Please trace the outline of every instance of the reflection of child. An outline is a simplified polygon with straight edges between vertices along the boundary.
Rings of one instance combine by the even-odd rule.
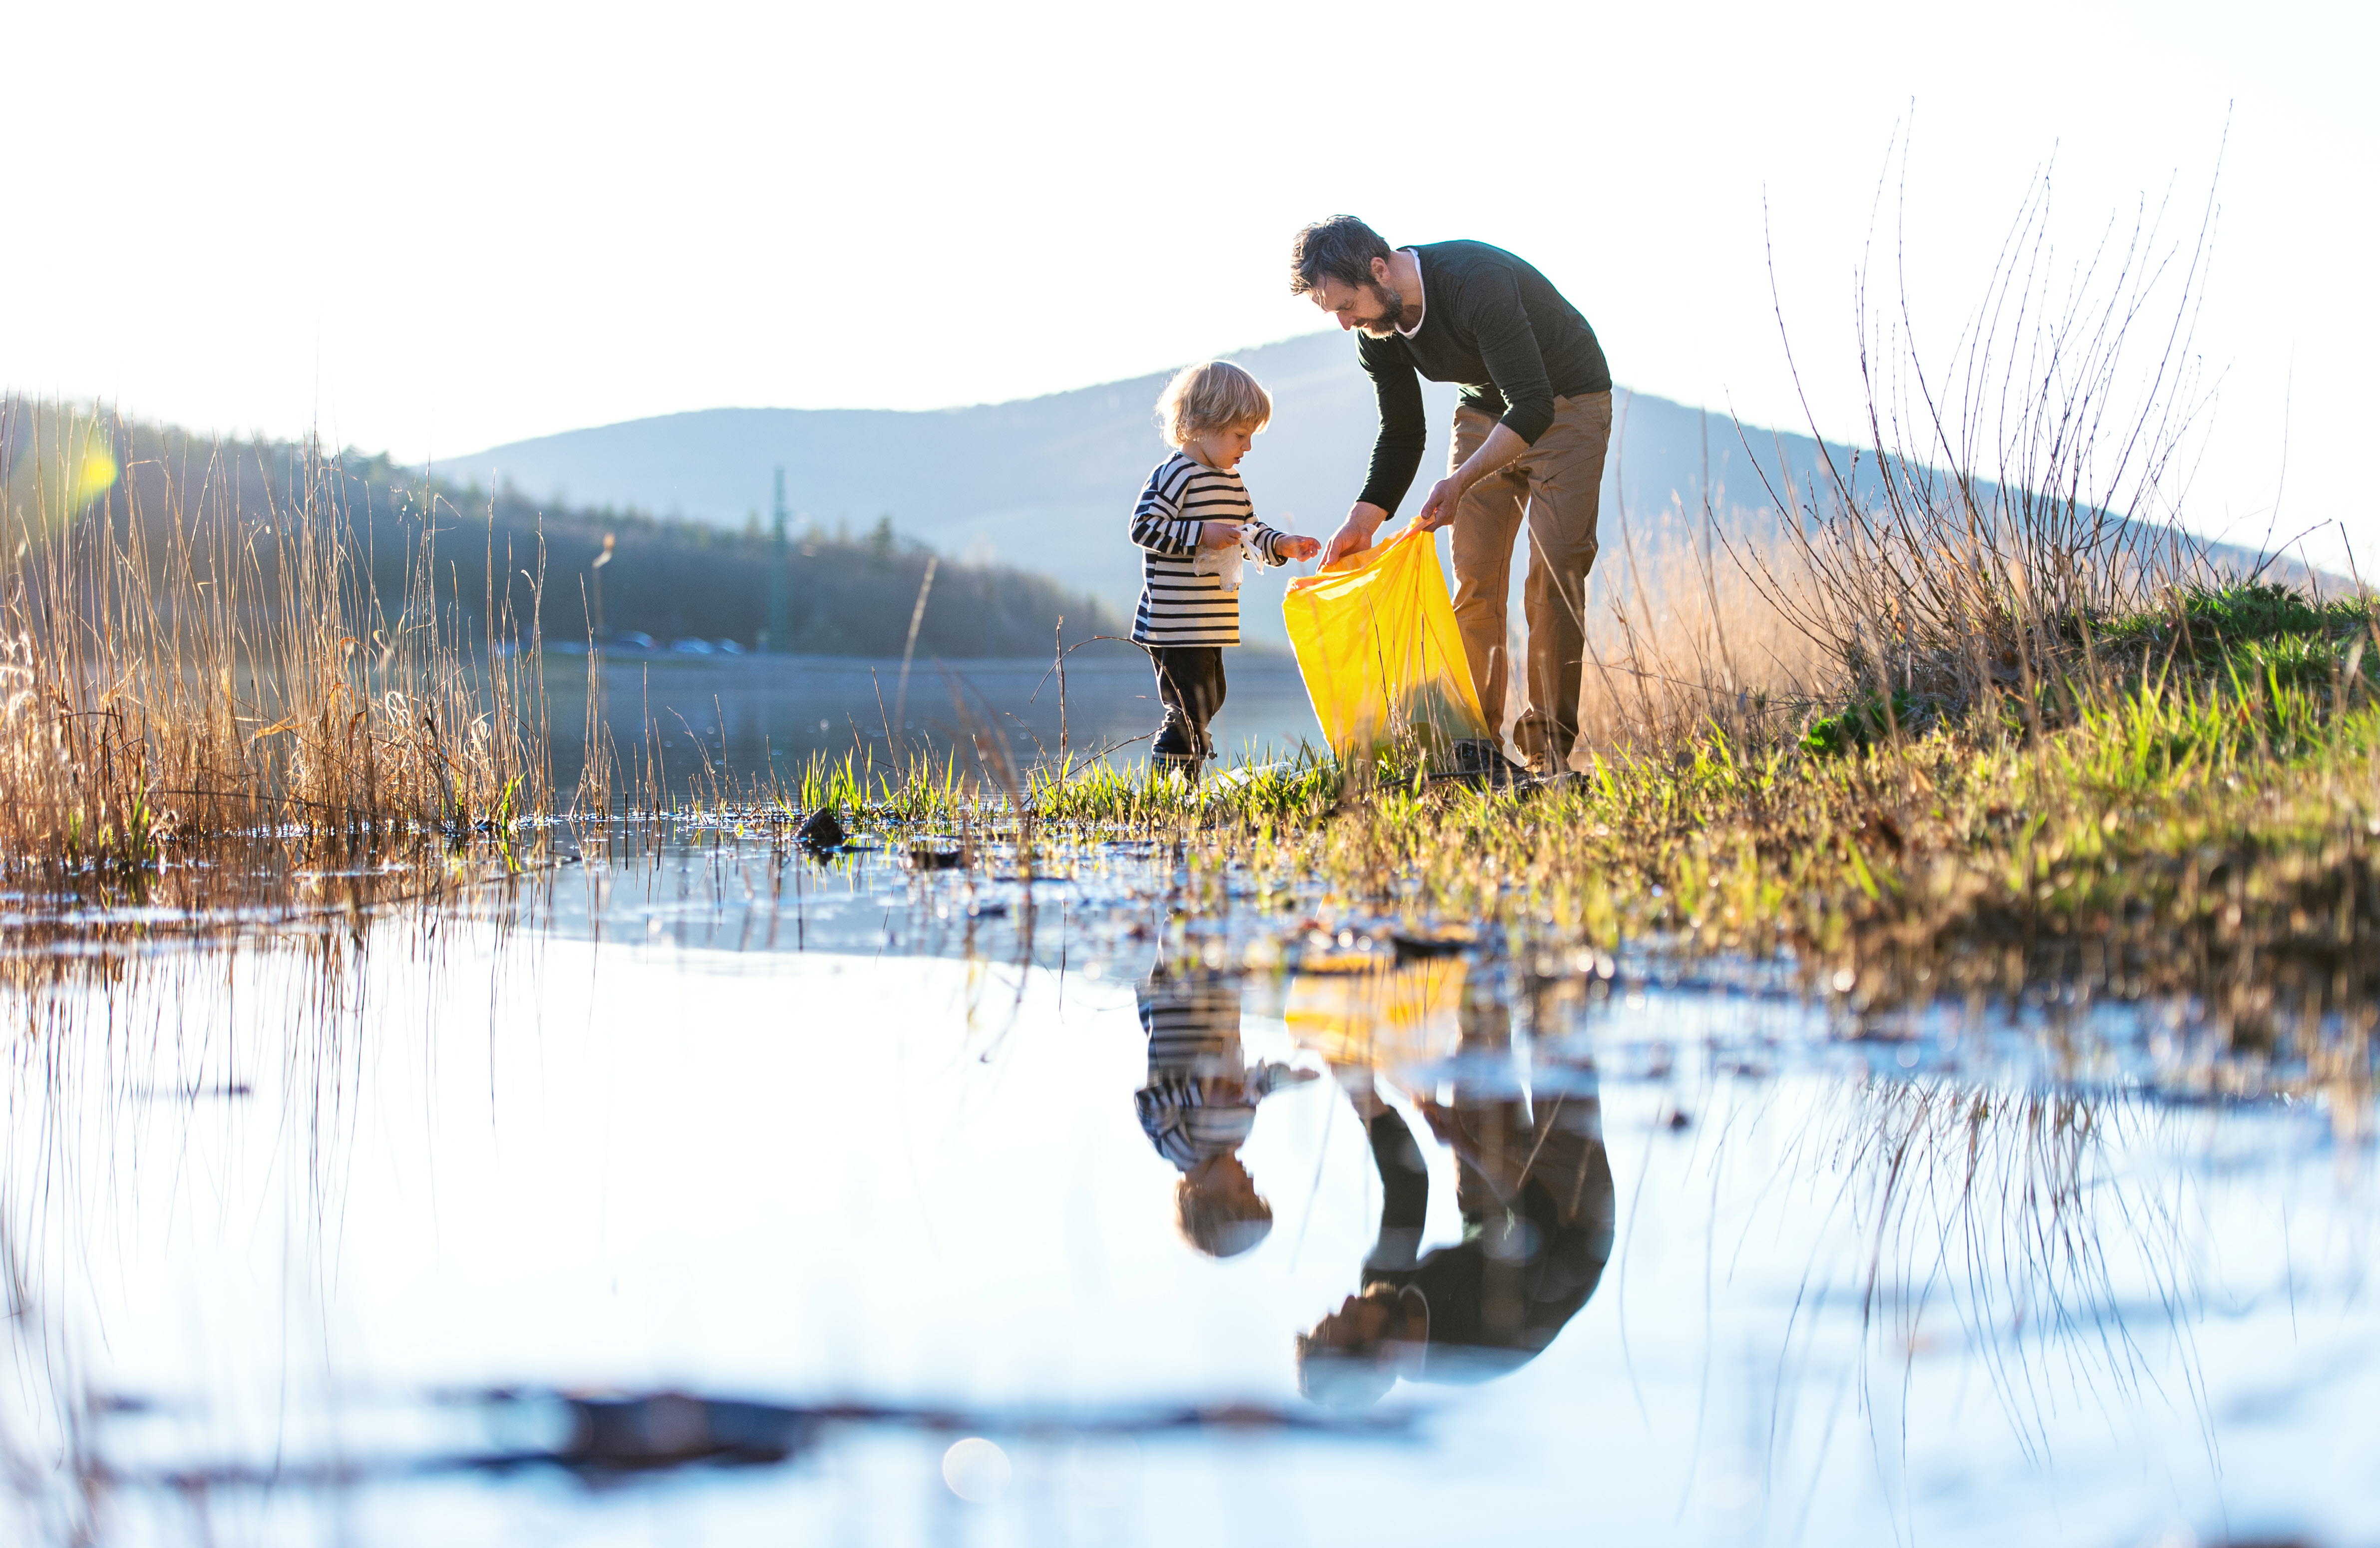
[[[1312,1076],[1272,1063],[1248,1069],[1240,1034],[1239,984],[1233,979],[1207,973],[1173,974],[1161,960],[1137,992],[1141,1021],[1148,1041],[1148,1077],[1135,1097],[1136,1115],[1156,1150],[1184,1173],[1175,1188],[1176,1222],[1184,1239],[1210,1257],[1231,1257],[1253,1248],[1269,1232],[1273,1214],[1236,1152],[1251,1130],[1257,1103],[1274,1091]]]
[[[1129,530],[1143,554],[1143,586],[1131,639],[1148,649],[1165,712],[1152,749],[1152,765],[1193,774],[1213,751],[1208,725],[1225,696],[1221,648],[1238,645],[1240,555],[1271,566],[1311,557],[1320,550],[1318,539],[1287,535],[1255,519],[1250,498],[1235,469],[1270,414],[1270,398],[1247,372],[1227,362],[1212,361],[1184,369],[1167,387],[1158,404],[1161,430],[1177,452],[1154,470],[1138,502]]]

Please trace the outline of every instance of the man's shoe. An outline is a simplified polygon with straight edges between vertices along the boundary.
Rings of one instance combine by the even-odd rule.
[[[1452,743],[1454,771],[1458,777],[1482,784],[1490,788],[1504,788],[1526,778],[1529,772],[1505,755],[1497,742],[1488,738],[1463,738]]]

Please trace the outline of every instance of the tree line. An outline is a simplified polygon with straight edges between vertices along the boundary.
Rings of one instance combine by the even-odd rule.
[[[896,531],[889,514],[857,532],[809,523],[781,549],[756,521],[738,530],[681,517],[538,501],[510,487],[489,491],[430,480],[387,457],[268,438],[225,439],[89,410],[0,398],[0,474],[17,508],[55,506],[54,520],[109,520],[129,536],[136,528],[160,567],[179,543],[273,569],[282,549],[310,523],[343,523],[358,558],[352,579],[358,599],[393,616],[431,576],[441,605],[470,616],[507,612],[523,637],[533,624],[548,645],[641,632],[662,643],[690,637],[759,649],[769,624],[771,571],[783,565],[789,591],[790,638],[769,647],[804,653],[885,656],[903,652],[915,614],[919,656],[951,658],[1046,654],[1062,617],[1067,640],[1123,632],[1115,616],[1094,598],[1016,566],[945,557]],[[103,458],[115,466],[111,481],[87,471]],[[916,607],[930,565],[933,576],[922,614]]]

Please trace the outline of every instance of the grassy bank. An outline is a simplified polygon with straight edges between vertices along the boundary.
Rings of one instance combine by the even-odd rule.
[[[1793,953],[1815,989],[1872,1007],[1949,996],[2199,997],[2245,1039],[2270,1039],[2292,1020],[2342,1012],[2365,1020],[2380,993],[2380,709],[2365,672],[2374,624],[2365,606],[2253,584],[2182,592],[2169,609],[2107,619],[2065,663],[2055,689],[2002,693],[1962,709],[1909,694],[1700,729],[1650,750],[1594,754],[1584,772],[1532,787],[1494,792],[1384,765],[1354,772],[1327,762],[1227,773],[1198,786],[1105,764],[1025,773],[1014,795],[955,760],[902,769],[820,762],[773,798],[781,817],[826,807],[887,833],[965,828],[1005,841],[1135,835],[1176,838],[1194,874],[1193,908],[1264,905],[1288,913],[1484,925],[1557,972],[1568,954],[1652,944],[1676,955]]]
[[[2183,649],[2143,622],[2137,652],[2090,691],[2032,711],[2011,695],[1953,716],[1920,707],[1929,725],[1895,726],[1873,700],[1764,743],[1718,725],[1653,754],[1597,756],[1586,773],[1535,794],[1383,790],[1368,801],[1305,822],[1259,820],[1213,840],[1218,854],[1268,874],[1316,873],[1336,879],[1349,906],[1494,922],[1533,951],[1658,941],[1682,952],[1794,952],[1812,982],[1865,1007],[1949,995],[2196,996],[2243,1039],[2270,1041],[2289,1022],[2341,1012],[2365,1026],[2380,992],[2380,715],[2362,668],[2372,623],[2359,605],[2295,603],[2317,627],[2216,635],[2209,622],[2248,593],[2234,588],[2184,603],[2195,643]],[[1840,732],[1845,719],[1864,720],[1865,747]]]

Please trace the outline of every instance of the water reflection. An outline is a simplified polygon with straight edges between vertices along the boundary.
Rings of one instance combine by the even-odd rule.
[[[1252,1130],[1258,1102],[1279,1090],[1314,1077],[1279,1062],[1249,1067],[1241,1036],[1242,983],[1238,975],[1169,963],[1161,957],[1136,992],[1141,1026],[1148,1041],[1147,1082],[1134,1096],[1139,1123],[1158,1152],[1183,1173],[1174,1188],[1175,1225],[1184,1240],[1211,1258],[1229,1258],[1251,1250],[1270,1233],[1274,1211],[1260,1193],[1239,1153]]]
[[[1514,1054],[1511,1011],[1451,961],[1369,975],[1329,974],[1291,1020],[1322,1042],[1340,1082],[1364,1122],[1383,1199],[1377,1238],[1364,1263],[1361,1288],[1295,1341],[1301,1391],[1331,1408],[1361,1408],[1383,1397],[1399,1381],[1465,1384],[1509,1373],[1544,1351],[1594,1294],[1613,1249],[1614,1192],[1592,1068],[1570,1067],[1535,1091]],[[1423,1253],[1430,1173],[1409,1121],[1382,1096],[1383,1085],[1409,1100],[1436,1142],[1451,1152],[1463,1235],[1459,1242]],[[1457,1029],[1441,1064],[1414,1067],[1399,1056],[1427,1050],[1436,1013],[1453,998]],[[1324,997],[1340,1002],[1338,1015],[1313,1008]]]
[[[915,871],[895,848],[808,860],[772,835],[652,830],[554,841],[585,862],[507,876],[491,853],[336,866],[206,938],[139,934],[140,898],[94,909],[113,968],[36,969],[78,939],[55,908],[0,990],[19,1033],[0,1220],[15,1338],[0,1464],[39,1498],[0,1527],[29,1542],[313,1542],[300,1492],[381,1491],[338,1507],[358,1542],[618,1539],[621,1477],[694,1463],[754,1462],[739,1481],[637,1495],[660,1541],[966,1541],[901,1505],[929,1497],[1004,1542],[1302,1542],[1475,1532],[1482,1497],[1549,1518],[1591,1487],[1621,1540],[2136,1542],[2139,1521],[2280,1521],[2300,1494],[2350,1524],[2380,1520],[2350,1444],[2380,1384],[2357,1360],[2376,1340],[2362,1158],[2321,1115],[2279,1103],[2176,1105],[2156,1097],[2155,1044],[2113,1018],[1988,1028],[1948,1011],[1867,1040],[1792,996],[1482,944],[1396,964],[1401,922],[1318,896],[1266,910],[1155,847],[976,844],[960,871]],[[973,1505],[941,1469],[953,1440],[994,1435],[1017,1473],[998,1505]],[[518,1383],[521,1436],[465,1433],[449,1394]],[[603,1493],[486,1480],[492,1457],[616,1481]],[[1129,1518],[1069,1515],[1095,1495]],[[191,875],[189,899],[238,893]]]

